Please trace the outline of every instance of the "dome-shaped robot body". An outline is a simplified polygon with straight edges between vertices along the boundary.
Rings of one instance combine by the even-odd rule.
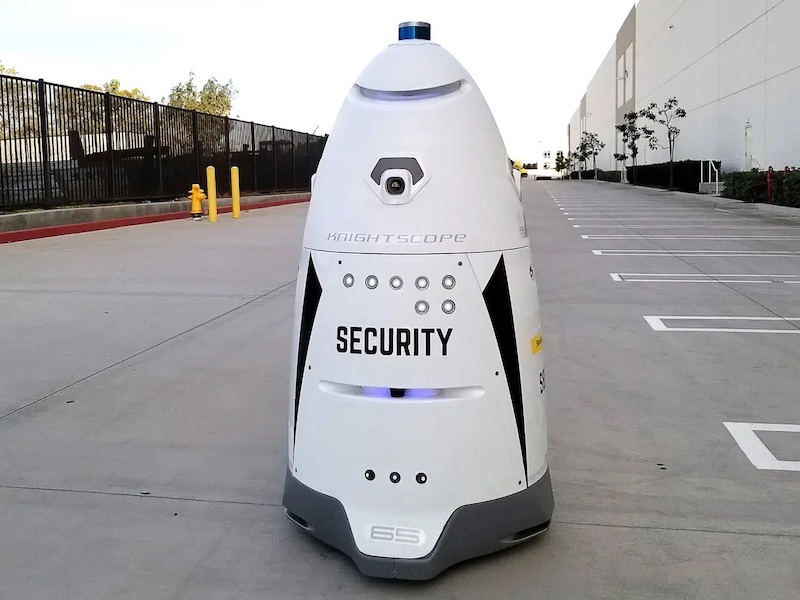
[[[482,94],[462,65],[440,46],[431,42],[427,23],[401,24],[399,41],[385,49],[366,67],[350,90],[332,130],[313,181],[297,284],[292,359],[288,465],[283,500],[287,516],[314,536],[346,553],[365,575],[428,580],[455,563],[506,548],[546,531],[554,509],[547,455],[544,366],[538,296],[517,172],[513,170],[497,125]]]

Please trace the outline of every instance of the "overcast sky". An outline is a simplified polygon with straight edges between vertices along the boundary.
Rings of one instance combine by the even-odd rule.
[[[372,57],[397,39],[397,25],[404,20],[430,21],[433,40],[451,52],[471,73],[490,104],[512,158],[527,160],[539,139],[547,145],[566,146],[566,126],[589,82],[611,45],[634,0],[534,0],[526,2],[478,2],[479,10],[470,10],[468,2],[451,0],[388,2],[377,0],[308,0],[301,2],[261,0],[137,0],[128,4],[106,0],[1,0],[0,62],[18,69],[22,76],[70,85],[100,84],[117,77],[125,88],[138,87],[156,101],[168,95],[170,88],[194,70],[200,83],[212,76],[223,82],[231,78],[238,93],[231,116],[306,132],[328,133],[349,87]]]

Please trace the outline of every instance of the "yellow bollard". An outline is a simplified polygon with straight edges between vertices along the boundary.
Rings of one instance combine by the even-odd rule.
[[[217,214],[215,168],[212,166],[207,166],[207,184],[208,192],[209,214],[209,222],[217,222]]]
[[[239,219],[240,215],[240,201],[239,178],[239,168],[235,166],[231,168],[231,182],[232,204],[232,210],[233,218]]]
[[[205,198],[203,190],[199,186],[199,184],[193,184],[190,193],[189,198],[191,201],[191,215],[193,220],[198,221],[202,219],[203,210],[202,207],[202,200]]]

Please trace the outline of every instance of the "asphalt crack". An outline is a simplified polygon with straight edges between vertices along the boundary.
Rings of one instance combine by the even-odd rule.
[[[155,494],[143,491],[137,492],[118,492],[97,490],[93,490],[62,488],[42,486],[28,486],[6,485],[0,484],[0,489],[16,490],[21,491],[34,491],[94,495],[117,497],[123,497],[143,499],[156,499],[202,503],[253,506],[264,507],[282,508],[282,504],[247,501],[200,498],[188,496],[175,496],[159,494]]]
[[[0,421],[46,400],[58,394],[137,357],[199,329],[278,292],[295,283],[297,279],[294,279],[249,300],[233,308],[188,329],[163,340],[129,356],[94,372],[35,400],[16,408],[1,416]]]

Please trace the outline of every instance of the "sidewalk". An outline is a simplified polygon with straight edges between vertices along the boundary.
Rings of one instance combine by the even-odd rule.
[[[187,199],[161,202],[149,202],[28,211],[0,216],[0,244],[19,241],[156,222],[170,220],[191,218],[191,201]],[[308,201],[310,197],[309,191],[277,194],[246,196],[241,197],[240,204],[243,211]],[[231,198],[217,198],[218,213],[223,214],[231,211]],[[208,204],[207,199],[203,204],[204,213],[207,214]]]

